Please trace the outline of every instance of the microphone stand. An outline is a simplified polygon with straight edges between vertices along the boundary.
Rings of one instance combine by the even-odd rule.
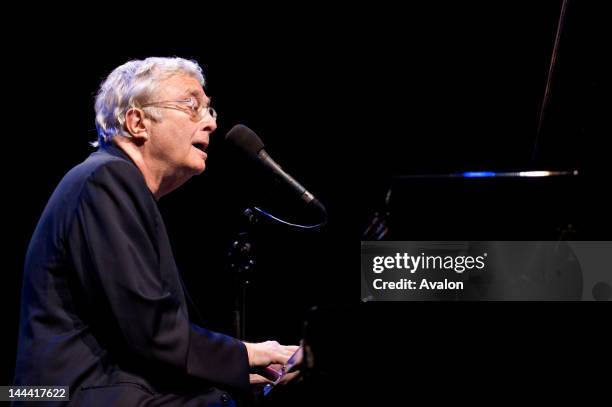
[[[233,315],[235,336],[241,340],[246,340],[246,311],[247,293],[255,264],[255,255],[253,242],[251,236],[253,228],[259,220],[259,216],[252,209],[248,208],[243,211],[242,215],[246,221],[234,240],[233,240],[228,253],[229,267],[234,277],[234,282],[238,286],[235,298]]]
[[[324,226],[327,222],[327,213],[323,205],[319,203],[317,207],[321,211],[324,218],[321,223],[310,225],[303,225],[289,222],[279,218],[255,206],[245,209],[242,213],[245,223],[232,243],[228,253],[229,267],[234,277],[234,281],[238,287],[235,299],[234,316],[234,329],[235,335],[239,340],[246,340],[246,314],[247,292],[253,273],[256,262],[253,240],[251,236],[257,224],[263,219],[267,219],[274,223],[300,230],[315,230]]]

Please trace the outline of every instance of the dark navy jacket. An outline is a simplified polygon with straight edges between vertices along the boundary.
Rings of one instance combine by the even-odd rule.
[[[23,284],[19,341],[15,377],[15,385],[69,385],[71,404],[92,406],[181,405],[234,404],[227,392],[247,392],[249,386],[247,353],[244,344],[234,338],[207,330],[190,322],[185,297],[164,224],[153,195],[147,187],[143,175],[125,153],[115,146],[108,146],[97,151],[66,175],[50,198],[33,235],[26,257]]]

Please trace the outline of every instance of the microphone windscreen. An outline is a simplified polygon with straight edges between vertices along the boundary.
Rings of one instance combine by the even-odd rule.
[[[258,154],[264,147],[262,140],[249,128],[241,124],[237,124],[226,134],[225,139],[228,142],[244,152],[253,158],[257,158]]]

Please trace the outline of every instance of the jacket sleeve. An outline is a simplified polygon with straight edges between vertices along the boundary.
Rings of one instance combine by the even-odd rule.
[[[109,333],[120,335],[120,343],[138,356],[163,367],[173,367],[188,375],[246,391],[249,387],[248,358],[244,344],[235,338],[210,331],[191,323],[188,317],[180,284],[172,283],[178,281],[176,266],[169,270],[160,263],[158,232],[166,230],[158,225],[161,220],[155,203],[140,172],[131,164],[123,161],[114,161],[97,169],[91,176],[81,193],[80,202],[70,228],[68,245],[76,273],[90,306],[109,318],[111,327],[119,332]]]

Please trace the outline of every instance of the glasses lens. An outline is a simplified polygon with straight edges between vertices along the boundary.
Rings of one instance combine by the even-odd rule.
[[[209,114],[210,114],[213,119],[216,119],[217,117],[217,113],[213,107],[208,107],[207,109]]]

